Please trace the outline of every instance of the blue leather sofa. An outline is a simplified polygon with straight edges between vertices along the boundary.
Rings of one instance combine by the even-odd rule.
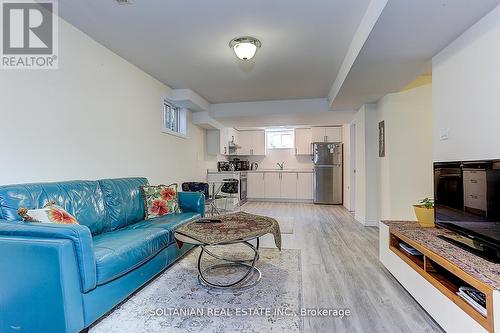
[[[178,226],[204,215],[204,199],[201,193],[179,192],[179,201],[182,212],[144,221],[144,206],[140,185],[148,184],[146,178],[123,178],[94,181],[76,181],[0,186],[0,332],[39,333],[78,332],[86,328],[187,252],[192,246],[185,244],[179,249],[172,234]],[[62,225],[21,222],[16,212],[19,207],[40,208],[50,200],[54,200],[78,219],[81,225]]]

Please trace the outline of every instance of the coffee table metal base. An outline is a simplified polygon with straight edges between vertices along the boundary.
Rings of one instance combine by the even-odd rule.
[[[219,256],[209,250],[206,245],[200,245],[201,249],[198,259],[198,279],[201,285],[206,288],[215,289],[245,290],[255,286],[260,282],[262,275],[260,270],[255,266],[259,258],[259,238],[256,238],[257,242],[256,246],[250,243],[248,239],[235,242],[230,244],[237,244],[235,243],[243,244],[253,250],[254,255],[252,259],[240,259],[240,260],[229,258]],[[245,269],[245,273],[241,278],[234,282],[228,283],[218,283],[214,281],[210,281],[207,277],[207,275],[210,271],[222,268],[229,268],[232,267],[242,267]],[[202,269],[201,265],[204,254],[208,255],[219,260],[224,261],[224,263],[215,264]]]

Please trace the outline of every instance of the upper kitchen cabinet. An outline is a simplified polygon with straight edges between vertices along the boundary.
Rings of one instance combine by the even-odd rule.
[[[312,142],[342,142],[342,128],[340,127],[313,127],[312,130]]]
[[[247,155],[251,155],[252,143],[252,131],[240,131],[239,134],[239,145],[242,147],[237,150],[237,155],[241,155],[245,156]]]
[[[242,147],[238,149],[238,155],[248,156],[251,155],[266,155],[265,138],[265,131],[261,130],[255,130],[253,131],[239,131],[238,136],[239,136],[239,140],[238,144]]]
[[[299,128],[295,129],[295,139],[296,155],[311,155],[312,153],[311,147],[312,139],[312,129],[310,128]]]
[[[252,138],[253,147],[252,150],[252,155],[266,155],[266,144],[265,131],[261,130],[263,131],[253,131]]]
[[[235,154],[235,149],[230,147],[230,143],[233,142],[236,144],[239,142],[238,131],[233,128],[223,128],[219,130],[207,130],[207,153],[214,155],[220,154],[221,155],[230,155]]]

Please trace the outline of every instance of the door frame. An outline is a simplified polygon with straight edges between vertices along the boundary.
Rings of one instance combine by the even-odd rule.
[[[350,169],[349,171],[350,175],[349,180],[350,178],[350,192],[349,190],[350,198],[350,206],[349,208],[351,212],[355,211],[356,204],[355,200],[356,182],[356,122],[354,119],[350,124],[350,139],[349,137],[350,142],[349,146],[350,150]]]

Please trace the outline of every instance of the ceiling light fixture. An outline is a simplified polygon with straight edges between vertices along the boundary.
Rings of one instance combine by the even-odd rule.
[[[253,37],[246,36],[242,37],[235,38],[229,42],[229,47],[232,48],[238,58],[244,61],[247,61],[251,59],[255,56],[257,49],[261,47],[261,42],[257,39]]]

